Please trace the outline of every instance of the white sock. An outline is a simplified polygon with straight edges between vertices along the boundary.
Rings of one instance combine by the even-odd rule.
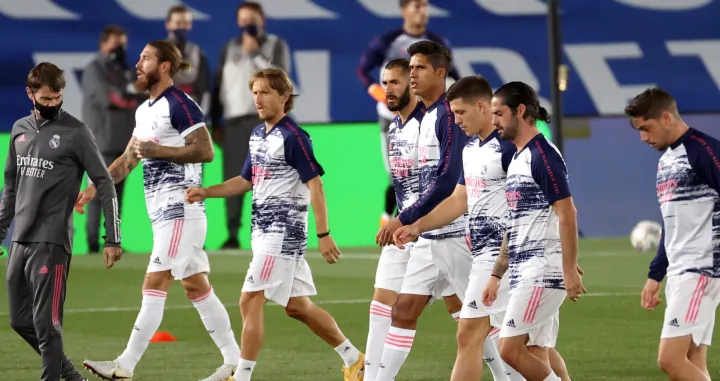
[[[207,331],[219,349],[223,357],[224,364],[237,366],[237,362],[240,356],[240,349],[235,339],[234,333],[232,329],[229,316],[227,310],[211,288],[208,293],[191,301],[196,308]]]
[[[458,312],[451,314],[451,317],[457,322],[459,322],[460,318],[461,311],[458,311]]]
[[[153,336],[157,331],[162,321],[167,292],[156,290],[142,290],[143,297],[140,311],[138,315],[125,350],[118,358],[121,368],[132,373],[148,346]]]
[[[238,365],[236,370],[233,376],[233,381],[250,381],[256,362],[254,361],[245,360],[239,357]]]
[[[348,338],[342,343],[333,349],[340,355],[344,362],[345,366],[350,366],[357,362],[360,356],[360,351],[355,348]]]
[[[364,381],[375,381],[378,372],[379,366],[383,351],[384,343],[391,324],[391,315],[392,307],[383,304],[376,301],[372,301],[370,307],[370,319],[368,335],[365,354],[365,362]]]
[[[376,381],[390,381],[394,380],[409,354],[413,343],[416,330],[412,330],[397,328],[391,326],[387,335]]]
[[[551,373],[542,381],[561,381],[561,378],[559,377],[551,370]]]
[[[500,330],[494,327],[485,340],[483,347],[483,358],[491,372],[495,381],[513,381],[524,380],[522,376],[517,373],[502,360],[499,353],[498,346],[499,334]],[[519,379],[513,378],[512,373],[519,376]]]

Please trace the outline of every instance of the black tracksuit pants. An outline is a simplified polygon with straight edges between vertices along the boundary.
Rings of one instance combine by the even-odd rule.
[[[66,285],[71,257],[62,246],[44,242],[32,243],[23,243],[13,242],[9,252],[6,271],[6,276],[9,301],[10,325],[42,358],[42,372],[41,381],[58,381],[62,378],[70,379],[78,373],[63,351],[62,333],[63,309],[66,292]]]

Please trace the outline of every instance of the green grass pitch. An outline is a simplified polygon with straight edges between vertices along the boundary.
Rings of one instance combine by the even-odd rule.
[[[654,381],[666,379],[656,366],[656,354],[663,317],[663,308],[650,312],[640,308],[639,294],[646,278],[647,266],[653,255],[634,252],[626,239],[581,240],[579,264],[585,269],[584,283],[590,294],[573,303],[568,300],[563,304],[558,349],[564,357],[574,380],[583,381],[599,380]],[[66,351],[78,366],[84,359],[111,360],[124,349],[141,301],[140,288],[148,259],[146,255],[126,255],[115,269],[105,270],[100,256],[77,256],[72,261],[66,306],[64,339]],[[204,329],[196,311],[185,297],[178,283],[170,291],[161,330],[168,331],[177,337],[177,343],[151,344],[136,371],[136,380],[197,380],[210,374],[222,362],[219,353]],[[252,380],[342,380],[340,357],[299,322],[286,317],[277,305],[268,305],[266,309],[266,338]],[[368,323],[368,311],[379,250],[375,248],[347,250],[337,265],[327,265],[316,252],[308,254],[319,295],[312,299],[333,315],[344,332],[358,348],[364,349]],[[448,315],[442,303],[434,303],[421,318],[413,349],[396,381],[448,380],[455,357],[455,323]],[[2,292],[0,298],[0,379],[21,381],[39,379],[40,358],[9,327],[6,293]],[[242,255],[211,255],[211,280],[219,297],[228,307],[238,339],[241,325],[237,302],[250,258],[247,252]],[[708,359],[711,375],[717,377],[720,367],[720,352],[711,346]],[[492,380],[487,368],[483,380]],[[4,271],[5,261],[0,259],[0,266]],[[716,328],[715,343],[720,338]]]

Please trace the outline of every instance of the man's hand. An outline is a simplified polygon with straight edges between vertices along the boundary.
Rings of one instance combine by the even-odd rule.
[[[389,245],[393,243],[393,236],[396,230],[403,226],[402,222],[396,217],[390,221],[384,226],[380,229],[376,236],[376,242],[380,247],[384,246]]]
[[[572,270],[563,272],[564,279],[565,283],[565,288],[567,293],[569,297],[572,301],[577,301],[581,294],[588,293],[582,283],[581,277],[581,273],[582,269],[576,264]]]
[[[322,255],[327,262],[331,264],[337,263],[338,260],[341,253],[334,240],[330,235],[328,235],[318,240],[320,250]]]
[[[75,211],[79,214],[84,214],[84,206],[94,199],[97,191],[95,185],[90,185],[84,190],[79,193],[74,207]]]
[[[242,42],[242,46],[243,50],[247,53],[252,53],[259,49],[259,45],[257,40],[255,37],[251,36],[245,32],[243,34]]]
[[[642,291],[641,296],[641,303],[642,307],[648,310],[654,310],[662,301],[659,296],[661,283],[656,281],[652,279],[648,279]]]
[[[491,276],[487,283],[486,287],[483,291],[482,301],[485,306],[491,306],[496,299],[501,280],[494,276]]]
[[[395,244],[398,248],[403,249],[405,244],[415,241],[420,234],[419,230],[415,224],[411,224],[413,225],[402,226],[396,230],[393,236],[393,240]]]
[[[105,265],[107,269],[112,268],[116,262],[121,259],[122,251],[121,247],[104,247],[103,252]]]
[[[197,187],[190,187],[185,190],[185,198],[187,202],[191,204],[197,202],[205,200],[207,197],[207,192],[205,188]]]
[[[159,144],[155,143],[151,141],[144,141],[136,140],[134,146],[134,150],[137,157],[141,159],[148,158],[152,158],[156,157]]]

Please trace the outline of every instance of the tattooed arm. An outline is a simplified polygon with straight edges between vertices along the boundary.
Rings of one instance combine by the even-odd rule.
[[[501,279],[509,268],[509,233],[504,233],[503,239],[500,250],[500,253],[497,258],[493,269],[491,275]]]
[[[133,135],[130,140],[123,154],[114,161],[107,169],[114,184],[122,182],[139,163],[140,160],[135,152],[135,147],[137,140]],[[77,213],[84,214],[84,206],[90,202],[95,196],[97,191],[96,186],[90,178],[88,178],[88,187],[79,194],[75,204],[74,208]]]
[[[114,184],[117,184],[123,181],[138,164],[139,164],[140,160],[135,153],[135,146],[138,140],[133,136],[129,142],[123,154],[112,163],[108,168],[108,170],[113,180]]]
[[[181,147],[174,147],[162,146],[150,141],[135,141],[134,153],[141,158],[158,158],[182,164],[189,163],[198,163],[211,162],[214,157],[214,150],[211,138],[206,126],[202,126],[185,135],[185,146]]]

